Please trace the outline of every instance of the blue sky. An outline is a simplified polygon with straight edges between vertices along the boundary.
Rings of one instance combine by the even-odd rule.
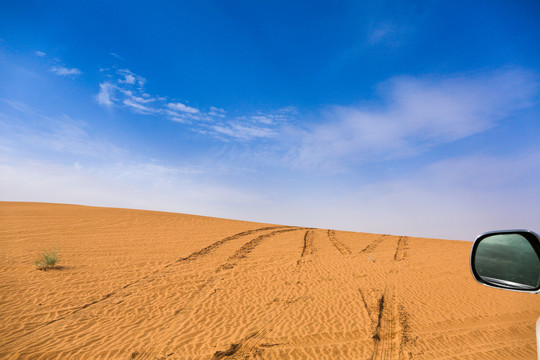
[[[0,11],[0,200],[43,201],[160,210],[265,222],[371,232],[470,240],[483,231],[507,228],[529,228],[540,232],[540,20],[540,3],[533,1],[508,2],[496,1],[325,1],[267,2],[251,1],[143,2],[2,1]]]

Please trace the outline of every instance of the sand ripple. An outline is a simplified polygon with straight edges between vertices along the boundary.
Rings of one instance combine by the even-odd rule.
[[[273,225],[168,213],[49,204],[2,202],[0,206],[0,243],[5,252],[0,264],[3,276],[0,285],[0,357],[10,359],[402,359],[533,359],[536,351],[534,325],[540,313],[540,302],[536,296],[490,289],[475,283],[469,272],[468,259],[471,243],[464,242]],[[60,251],[60,268],[45,272],[33,270],[32,262],[37,252],[55,247]]]

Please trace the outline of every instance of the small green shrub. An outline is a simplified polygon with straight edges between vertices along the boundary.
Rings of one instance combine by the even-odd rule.
[[[55,249],[50,251],[46,251],[37,258],[34,262],[35,266],[37,270],[46,270],[55,266],[55,265],[58,261],[58,253]]]

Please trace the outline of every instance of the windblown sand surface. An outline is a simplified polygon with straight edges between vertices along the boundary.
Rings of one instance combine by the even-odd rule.
[[[0,302],[0,358],[32,359],[341,359],[536,359],[535,322],[540,313],[540,296],[491,289],[476,283],[471,276],[468,263],[471,243],[465,242],[326,230],[264,224],[169,213],[50,204],[0,202],[1,281]],[[61,261],[56,270],[36,271],[33,262],[39,251],[58,248]]]

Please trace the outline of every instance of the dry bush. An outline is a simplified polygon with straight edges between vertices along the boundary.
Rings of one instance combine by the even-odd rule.
[[[37,270],[46,270],[55,266],[55,265],[58,261],[58,252],[55,250],[49,250],[51,251],[46,251],[39,255],[39,256],[34,262],[35,266]]]

